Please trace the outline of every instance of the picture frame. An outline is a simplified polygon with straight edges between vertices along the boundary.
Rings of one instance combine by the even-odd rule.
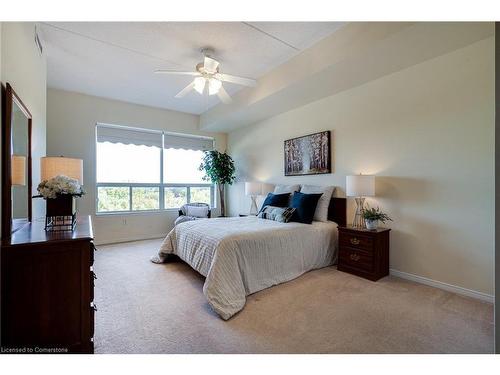
[[[309,175],[326,174],[331,173],[331,131],[324,131],[290,139],[284,141],[284,176],[298,176]]]

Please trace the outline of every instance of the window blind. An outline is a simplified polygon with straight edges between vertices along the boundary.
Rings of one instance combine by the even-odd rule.
[[[127,144],[142,145],[162,148],[162,136],[164,148],[184,149],[205,151],[213,149],[214,142],[213,138],[196,136],[165,133],[159,131],[139,130],[122,127],[101,125],[97,125],[97,142],[106,142]]]
[[[164,134],[164,148],[168,149],[169,148],[179,149],[198,150],[205,151],[213,149],[213,139],[209,138],[192,136],[184,136],[180,135]]]
[[[162,132],[147,131],[135,130],[123,127],[114,127],[98,125],[97,128],[97,142],[104,142],[128,144],[141,145],[162,148]]]

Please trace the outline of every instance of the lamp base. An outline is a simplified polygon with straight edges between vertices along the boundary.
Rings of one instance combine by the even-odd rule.
[[[361,229],[365,229],[366,227],[365,222],[363,217],[364,205],[365,198],[361,197],[356,197],[358,198],[355,198],[356,205],[357,205],[353,223],[352,226],[355,228]]]
[[[256,201],[256,196],[251,195],[251,201],[252,201],[249,213],[251,215],[257,215],[258,211],[258,209]]]

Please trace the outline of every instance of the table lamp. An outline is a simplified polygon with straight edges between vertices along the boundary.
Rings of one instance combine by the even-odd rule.
[[[251,215],[255,215],[259,212],[258,211],[256,200],[257,196],[262,194],[262,183],[258,182],[245,182],[245,194],[246,196],[250,196],[252,201],[250,210],[249,214]]]
[[[365,223],[363,218],[363,214],[365,197],[375,195],[375,176],[371,175],[364,175],[360,174],[358,175],[352,175],[346,177],[346,195],[349,197],[355,197],[356,206],[356,210],[352,226],[355,228],[365,228]]]

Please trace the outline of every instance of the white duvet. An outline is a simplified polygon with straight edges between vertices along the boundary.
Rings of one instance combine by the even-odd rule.
[[[336,260],[337,236],[337,224],[333,222],[314,222],[310,225],[297,223],[283,223],[252,217],[232,218],[218,218],[185,222],[178,225],[167,235],[161,246],[158,256],[153,261],[162,262],[166,260],[168,254],[175,254],[206,278],[203,291],[210,305],[223,319],[227,320],[243,308],[246,301],[246,296],[274,285],[294,279],[308,271],[331,265]]]

